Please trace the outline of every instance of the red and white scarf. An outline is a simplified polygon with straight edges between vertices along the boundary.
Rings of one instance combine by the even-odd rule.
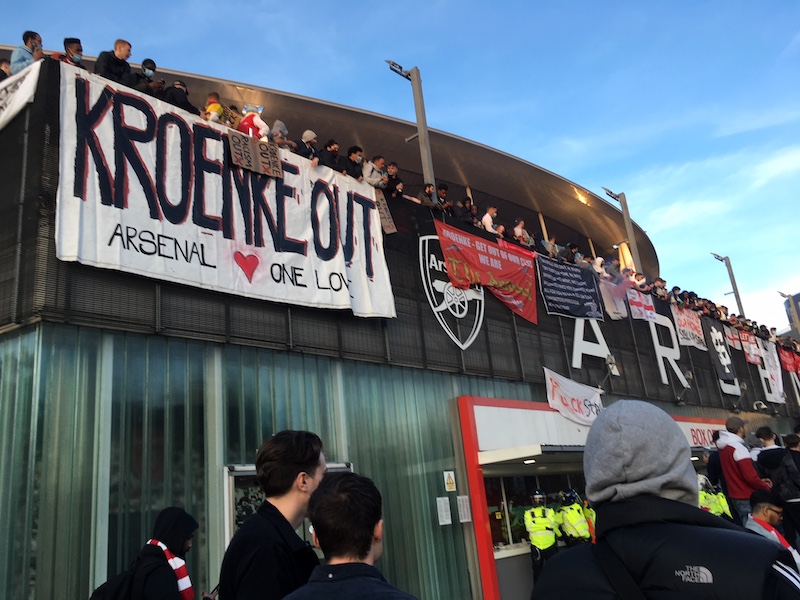
[[[768,531],[776,535],[779,542],[783,547],[788,549],[792,547],[790,544],[778,530],[773,527],[768,523],[762,520],[751,515],[752,519]]]
[[[165,555],[168,563],[175,573],[177,580],[179,593],[182,600],[194,600],[194,595],[185,560],[177,556],[164,544],[158,540],[154,539],[149,539],[147,544],[157,546],[161,548]]]

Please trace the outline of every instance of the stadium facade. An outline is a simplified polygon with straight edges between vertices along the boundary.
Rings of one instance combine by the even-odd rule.
[[[183,505],[201,524],[188,564],[197,589],[213,587],[231,530],[257,501],[250,465],[262,440],[279,429],[309,429],[321,435],[329,462],[372,477],[385,496],[386,548],[380,567],[391,582],[423,599],[530,597],[530,561],[520,516],[532,488],[582,490],[582,447],[589,425],[548,403],[547,369],[576,384],[603,389],[602,404],[629,397],[651,401],[675,416],[698,456],[711,434],[732,412],[786,434],[800,415],[797,375],[780,370],[780,390],[766,365],[752,364],[734,347],[727,353],[735,378],[725,379],[708,349],[679,345],[670,316],[579,318],[549,314],[539,286],[532,285],[535,324],[477,285],[465,291],[449,284],[445,254],[430,210],[402,200],[388,206],[395,233],[383,233],[372,191],[282,153],[283,178],[248,174],[229,165],[226,131],[136,93],[45,60],[36,74],[33,97],[0,130],[0,204],[5,218],[0,223],[0,535],[8,543],[0,561],[0,597],[43,599],[88,596],[94,586],[125,567],[146,539],[155,516],[164,505]],[[489,204],[605,257],[627,236],[619,209],[580,186],[518,158],[442,132],[431,132],[435,171],[457,199],[468,192],[482,208]],[[216,90],[228,104],[258,103],[299,137],[304,128],[398,162],[408,191],[423,184],[415,145],[404,143],[415,125],[397,119],[253,86],[161,71],[187,82],[195,99]],[[657,252],[639,227],[635,230],[645,273],[658,275]],[[12,106],[19,90],[3,87],[3,107]],[[494,245],[493,238],[475,230],[465,237]]]

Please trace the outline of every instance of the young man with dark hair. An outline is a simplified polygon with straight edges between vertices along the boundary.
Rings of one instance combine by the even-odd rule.
[[[309,506],[309,517],[312,523],[314,543],[322,549],[327,561],[326,565],[316,567],[307,584],[288,596],[286,600],[349,600],[357,598],[378,598],[388,600],[416,600],[414,597],[390,585],[374,565],[381,555],[383,548],[384,522],[382,518],[382,500],[380,492],[369,478],[348,472],[333,474],[325,478],[311,499]]]
[[[756,464],[761,475],[772,481],[772,488],[771,493],[778,496],[783,503],[784,515],[783,523],[785,537],[796,550],[798,546],[797,536],[800,531],[800,473],[792,457],[792,452],[776,444],[776,435],[769,426],[762,426],[756,430],[755,435],[762,443],[764,447],[757,455]]]
[[[35,62],[44,57],[42,49],[42,41],[41,37],[38,33],[31,31],[25,31],[23,34],[23,43],[15,48],[12,52],[10,62],[11,74],[17,74],[25,68]]]
[[[54,55],[53,57],[60,61],[85,70],[87,68],[82,64],[83,52],[81,41],[79,38],[69,37],[64,39],[64,53],[58,56]]]
[[[344,173],[345,171],[343,162],[344,157],[339,156],[339,144],[333,139],[331,139],[326,142],[323,150],[319,154],[320,164],[328,167],[338,172]]]
[[[256,454],[257,480],[267,499],[256,512],[248,519],[235,534],[225,554],[220,573],[220,600],[279,600],[306,583],[313,570],[319,563],[313,549],[296,535],[295,530],[300,527],[307,513],[310,497],[319,485],[327,468],[321,440],[316,434],[305,431],[281,431],[265,441]]]
[[[11,72],[10,63],[9,59],[4,58],[0,58],[0,81],[2,81],[8,77],[11,76]]]
[[[347,149],[347,156],[344,162],[344,172],[360,182],[363,180],[363,172],[362,168],[363,158],[362,154],[363,150],[360,146],[354,145]]]

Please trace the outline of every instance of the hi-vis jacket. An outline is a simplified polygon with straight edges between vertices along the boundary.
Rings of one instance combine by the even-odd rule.
[[[569,537],[575,538],[590,539],[589,527],[581,505],[577,503],[561,508],[558,517],[558,521],[561,526],[562,533]]]
[[[730,519],[731,514],[727,500],[725,496],[722,492],[716,493],[708,492],[701,490],[699,492],[699,504],[700,508],[717,516],[727,515]]]
[[[532,545],[542,550],[552,547],[556,542],[556,537],[561,537],[561,533],[558,526],[555,512],[553,509],[541,506],[535,506],[525,512],[524,519],[525,527],[529,534],[529,538]]]

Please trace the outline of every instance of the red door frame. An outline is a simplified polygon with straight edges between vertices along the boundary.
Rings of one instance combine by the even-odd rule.
[[[464,396],[457,398],[469,489],[471,498],[472,516],[474,525],[481,582],[484,600],[500,600],[500,591],[491,533],[483,472],[482,468],[478,461],[479,444],[474,410],[475,406],[485,406],[554,412],[546,403],[526,401],[495,399],[471,396]]]
[[[545,403],[528,401],[497,399],[470,396],[462,396],[457,399],[468,482],[471,500],[472,516],[475,532],[482,591],[484,600],[500,600],[499,583],[489,520],[483,471],[478,459],[479,447],[475,410],[475,406],[483,406],[552,412],[558,412]],[[696,417],[672,416],[674,420],[682,422],[696,422],[724,426],[724,420]]]

